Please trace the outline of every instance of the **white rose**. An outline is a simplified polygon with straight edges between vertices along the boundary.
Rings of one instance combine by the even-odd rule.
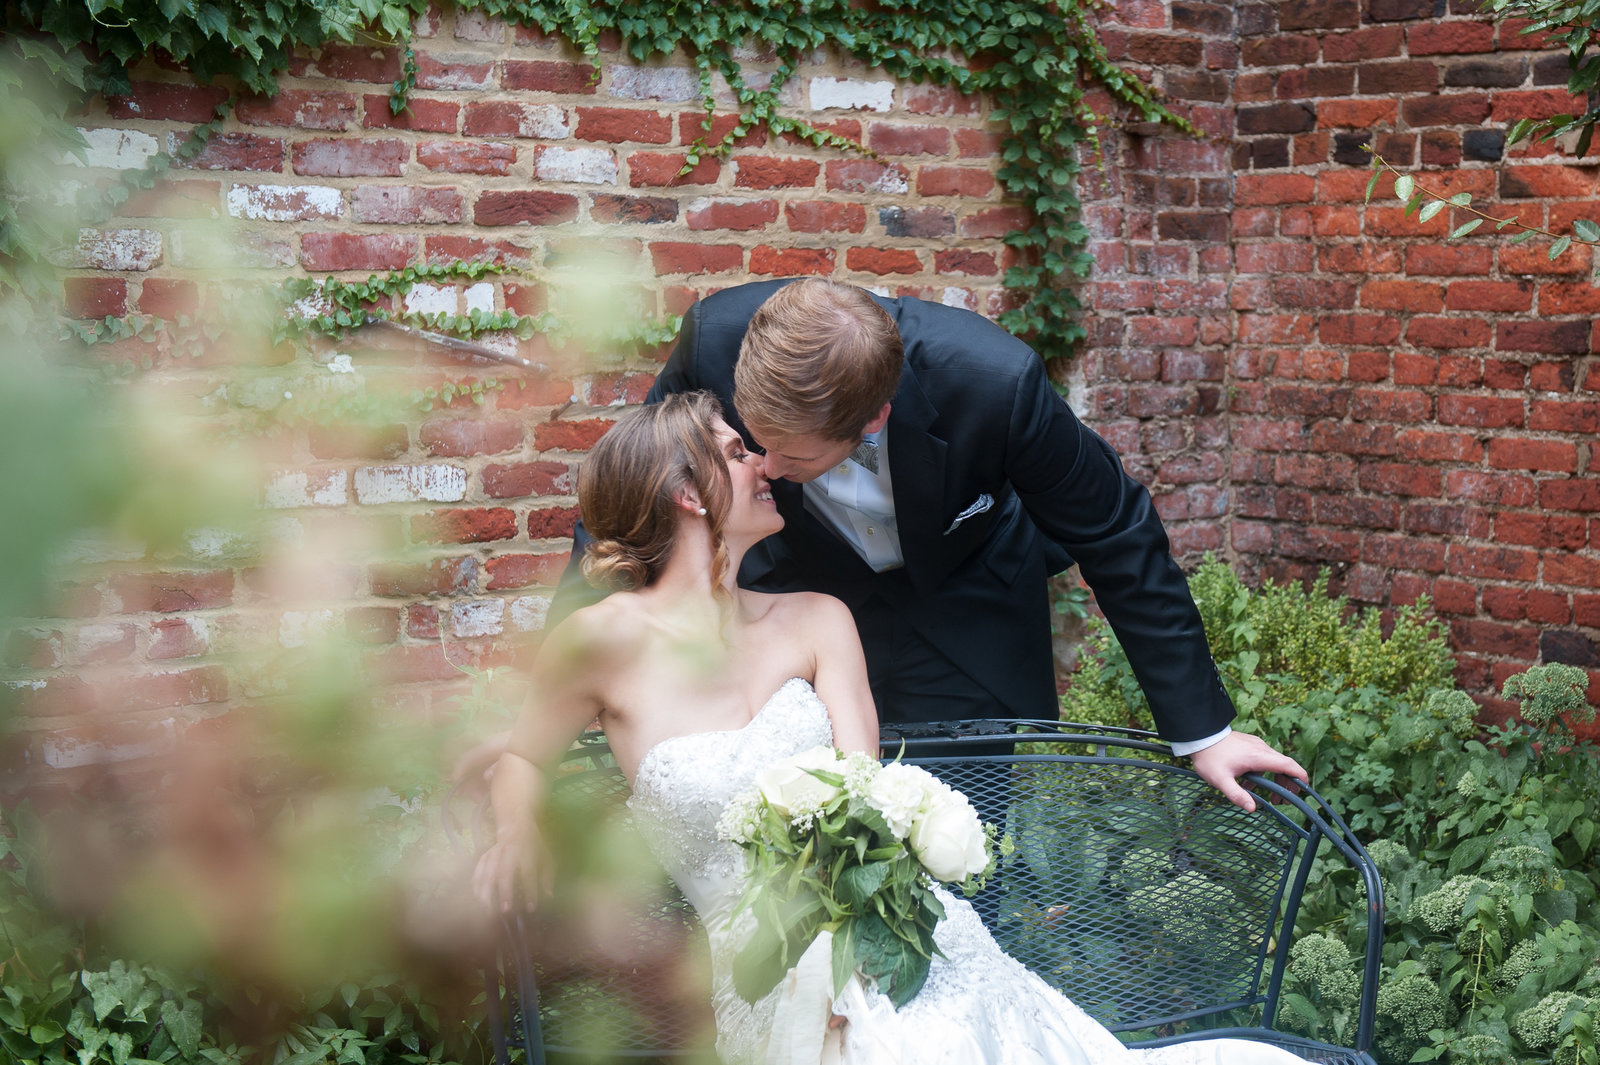
[[[985,834],[975,810],[964,797],[953,791],[936,799],[924,814],[915,821],[910,834],[910,845],[916,857],[935,879],[945,882],[958,882],[984,870],[988,861]]]
[[[799,753],[758,773],[754,781],[762,797],[780,816],[791,819],[808,813],[813,813],[840,794],[840,788],[814,777],[807,769],[818,769],[837,772],[839,768],[837,754],[831,747],[820,746]]]
[[[916,819],[928,806],[932,793],[928,783],[934,779],[924,769],[896,762],[882,768],[867,788],[867,802],[884,817],[896,839],[904,839],[911,830]]]

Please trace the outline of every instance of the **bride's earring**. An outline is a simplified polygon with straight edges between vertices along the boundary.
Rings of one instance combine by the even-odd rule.
[[[707,515],[707,509],[702,506],[695,509],[696,515],[703,517]]]

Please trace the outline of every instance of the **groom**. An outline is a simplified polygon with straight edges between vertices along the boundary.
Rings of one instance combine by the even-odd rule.
[[[1081,424],[1049,384],[1040,358],[1024,344],[978,314],[909,298],[887,300],[846,284],[809,279],[752,283],[721,291],[690,307],[675,349],[645,402],[696,388],[716,393],[732,426],[759,451],[786,528],[753,548],[740,571],[740,585],[766,591],[816,590],[847,603],[859,628],[878,711],[886,721],[1057,716],[1046,579],[1075,562],[1126,651],[1164,737],[1233,802],[1254,808],[1235,778],[1248,770],[1306,776],[1301,766],[1254,737],[1228,729],[1235,712],[1214,669],[1199,616],[1146,490],[1125,473],[1113,449]],[[563,578],[551,622],[595,598],[572,563]],[[573,563],[588,540],[580,525]]]

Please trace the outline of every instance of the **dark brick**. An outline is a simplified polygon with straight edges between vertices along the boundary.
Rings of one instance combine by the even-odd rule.
[[[1446,0],[1369,0],[1368,9],[1368,18],[1374,22],[1384,22],[1441,17],[1446,11]]]
[[[1466,131],[1462,137],[1462,152],[1465,159],[1484,161],[1498,161],[1503,157],[1506,135],[1503,130],[1478,129]]]
[[[594,220],[607,223],[636,223],[657,224],[676,220],[678,213],[678,202],[674,199],[663,197],[641,197],[612,194],[601,194],[594,196],[590,215]]]
[[[1223,74],[1198,70],[1169,72],[1164,88],[1169,96],[1189,101],[1220,102],[1228,97],[1228,80]]]
[[[1233,28],[1234,14],[1230,7],[1222,4],[1201,3],[1194,0],[1175,0],[1169,7],[1172,30],[1213,35],[1225,35]]]
[[[884,226],[886,235],[893,237],[935,238],[951,236],[955,231],[955,213],[945,208],[930,207],[918,208],[889,207],[879,209],[879,222]]]
[[[1251,164],[1254,169],[1282,168],[1291,165],[1290,154],[1290,142],[1288,138],[1276,137],[1262,139],[1251,143]]]
[[[1213,213],[1181,213],[1175,212],[1158,215],[1158,235],[1165,240],[1195,240],[1211,242],[1223,242],[1229,237],[1230,215]]]
[[[1448,87],[1508,87],[1521,85],[1528,75],[1528,62],[1526,58],[1507,56],[1499,56],[1491,58],[1474,59],[1455,62],[1445,68],[1443,84]]]
[[[1365,95],[1379,95],[1393,93],[1427,93],[1435,90],[1438,82],[1438,69],[1432,62],[1403,61],[1399,62],[1365,63],[1359,67],[1359,91]]]
[[[1359,24],[1360,12],[1357,0],[1288,0],[1278,6],[1278,21],[1280,30],[1354,28]]]
[[[1244,36],[1259,36],[1276,32],[1276,10],[1273,4],[1246,4],[1239,7],[1236,13],[1239,35]]]
[[[1192,37],[1182,37],[1159,34],[1135,34],[1129,39],[1127,53],[1129,58],[1137,62],[1160,66],[1176,66],[1182,68],[1192,68],[1200,65],[1203,57],[1203,45],[1201,41]]]
[[[1239,109],[1237,121],[1238,132],[1244,135],[1274,133],[1296,133],[1310,131],[1316,127],[1316,118],[1314,109],[1304,104],[1287,102],[1258,107],[1244,107]]]
[[[1557,662],[1589,669],[1600,668],[1600,652],[1595,641],[1578,631],[1546,630],[1540,634],[1540,655],[1543,662]]]
[[[1367,148],[1371,142],[1371,133],[1366,130],[1346,133],[1335,133],[1334,138],[1333,162],[1349,166],[1367,166],[1371,158]]]
[[[1571,72],[1571,68],[1565,53],[1560,52],[1539,57],[1533,62],[1533,84],[1537,86],[1566,86]]]

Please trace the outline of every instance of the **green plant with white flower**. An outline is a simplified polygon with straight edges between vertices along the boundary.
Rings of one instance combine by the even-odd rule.
[[[882,766],[866,754],[844,755],[829,747],[816,747],[762,770],[751,789],[731,800],[719,819],[718,836],[742,845],[747,856],[747,886],[733,917],[751,911],[757,927],[734,960],[735,989],[750,1002],[769,993],[823,931],[831,933],[831,967],[836,995],[855,972],[875,982],[898,1008],[915,996],[925,982],[936,948],[932,932],[945,911],[932,886],[942,881],[975,893],[991,869],[994,829],[983,825],[967,799],[922,768],[898,763]]]

